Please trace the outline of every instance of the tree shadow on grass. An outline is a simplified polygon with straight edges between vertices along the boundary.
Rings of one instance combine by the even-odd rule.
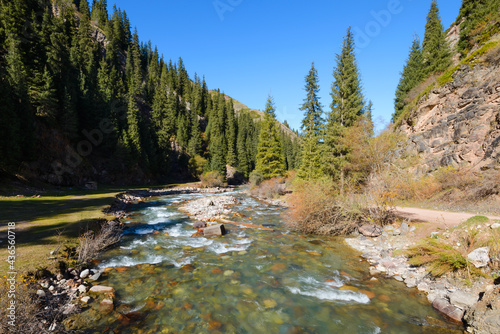
[[[77,238],[88,230],[99,228],[99,221],[94,219],[86,219],[76,222],[61,223],[48,225],[35,225],[27,227],[16,233],[16,244],[20,246],[45,245],[57,243],[57,237],[60,236],[61,240],[65,240],[73,238]]]
[[[49,219],[58,215],[75,213],[80,211],[97,209],[97,208],[111,204],[113,196],[96,198],[75,198],[55,199],[29,198],[17,200],[0,200],[0,226],[10,222],[30,221],[42,219]]]

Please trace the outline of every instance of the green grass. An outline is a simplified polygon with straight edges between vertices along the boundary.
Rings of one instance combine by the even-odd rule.
[[[448,83],[453,81],[453,74],[458,70],[459,70],[462,65],[470,65],[472,69],[476,62],[489,51],[495,47],[500,43],[497,41],[493,41],[488,43],[487,43],[467,57],[460,62],[459,65],[453,67],[449,69],[438,78],[438,85],[441,87]]]
[[[80,235],[88,229],[92,229],[98,219],[113,219],[114,217],[103,213],[103,209],[110,205],[118,193],[128,190],[137,190],[151,188],[137,187],[100,187],[99,190],[79,190],[75,189],[59,190],[51,190],[39,197],[0,197],[0,245],[0,270],[6,273],[8,264],[6,260],[8,255],[6,247],[7,222],[16,222],[16,270],[20,272],[31,271],[41,266],[51,269],[55,268],[55,260],[48,260],[49,253],[57,248],[59,244],[65,244],[76,247]]]

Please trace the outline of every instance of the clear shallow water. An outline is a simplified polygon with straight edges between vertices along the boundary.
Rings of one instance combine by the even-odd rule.
[[[337,238],[303,236],[287,231],[280,219],[282,211],[235,192],[241,203],[232,209],[244,215],[230,219],[273,226],[277,231],[272,232],[226,225],[229,234],[219,238],[190,237],[195,231],[192,227],[193,221],[177,210],[180,202],[208,195],[198,194],[161,197],[136,205],[120,246],[106,253],[99,268],[112,268],[100,283],[116,289],[115,312],[102,317],[93,307],[82,313],[83,318],[92,319],[85,327],[94,332],[114,331],[120,333],[447,333],[453,332],[420,294],[392,279],[369,280],[368,266]]]

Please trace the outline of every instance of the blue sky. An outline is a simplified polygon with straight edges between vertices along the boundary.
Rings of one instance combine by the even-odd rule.
[[[185,1],[161,0],[118,0],[114,2],[108,0],[110,14],[114,3],[128,14],[132,25],[137,27],[141,41],[151,40],[166,60],[182,58],[191,77],[196,73],[205,76],[210,90],[219,88],[227,94],[252,108],[263,110],[269,93],[274,97],[277,109],[277,118],[281,121],[287,120],[292,127],[298,129],[304,114],[299,109],[305,96],[304,80],[313,61],[318,71],[321,101],[327,113],[331,101],[330,90],[336,53],[340,53],[343,39],[350,25],[355,33],[357,46],[356,51],[365,97],[374,103],[374,119],[379,129],[390,120],[393,110],[394,93],[415,32],[423,39],[425,23],[431,0],[367,0],[345,1],[321,0],[306,1],[290,0],[193,0]],[[438,0],[441,18],[446,30],[456,18],[461,4],[461,0]]]

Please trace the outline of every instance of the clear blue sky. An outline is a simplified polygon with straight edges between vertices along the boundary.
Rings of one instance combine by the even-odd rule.
[[[116,5],[127,12],[132,25],[137,27],[141,41],[151,40],[166,60],[182,58],[191,77],[196,73],[201,76],[205,75],[209,89],[218,89],[252,108],[263,110],[269,92],[274,97],[277,109],[277,116],[280,121],[287,120],[293,128],[299,129],[303,114],[299,109],[305,96],[304,79],[314,61],[319,74],[321,100],[325,112],[330,110],[330,90],[336,53],[340,53],[342,42],[348,26],[352,27],[356,37],[357,47],[356,54],[366,99],[374,102],[374,119],[380,128],[389,121],[393,112],[394,93],[415,32],[423,39],[425,23],[431,0],[367,0],[345,1],[321,0],[309,1],[287,0],[191,0],[187,1],[161,0],[116,0]],[[446,30],[456,18],[461,4],[461,0],[438,0],[441,18]],[[115,2],[108,0],[109,12]],[[380,14],[377,20],[374,13]]]

